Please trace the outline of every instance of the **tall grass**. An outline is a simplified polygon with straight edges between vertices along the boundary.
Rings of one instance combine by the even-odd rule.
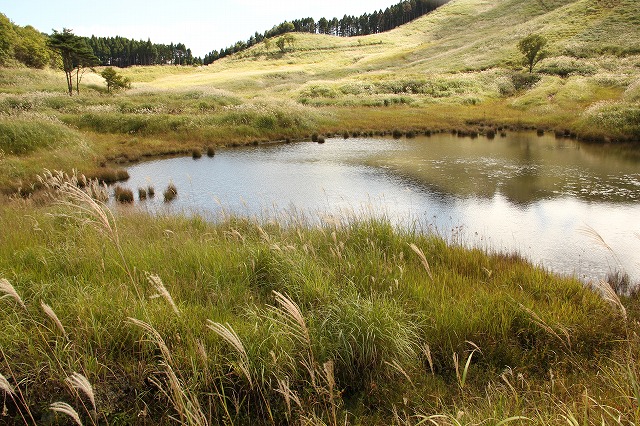
[[[27,118],[19,118],[15,117],[10,119],[4,118],[0,118],[0,150],[9,155],[22,156],[36,151],[45,149],[54,150],[59,148],[64,145],[77,145],[81,138],[73,131],[58,123],[35,120]]]
[[[61,183],[50,187],[63,189],[61,203],[38,208],[22,200],[0,207],[0,224],[5,230],[0,251],[0,327],[2,390],[8,398],[7,413],[16,423],[37,424],[52,407],[71,416],[71,407],[84,424],[144,419],[153,424],[170,424],[173,418],[182,424],[271,424],[290,423],[359,424],[492,423],[524,421],[536,424],[552,424],[565,419],[601,419],[637,422],[637,354],[634,299],[620,299],[621,305],[612,305],[578,282],[553,276],[514,257],[488,254],[447,245],[441,238],[395,229],[385,221],[365,219],[310,226],[292,219],[289,226],[231,218],[213,225],[197,217],[151,217],[131,212],[114,218],[103,205]],[[628,306],[626,321],[619,306]]]

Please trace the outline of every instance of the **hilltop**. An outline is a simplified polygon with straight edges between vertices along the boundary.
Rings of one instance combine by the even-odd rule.
[[[132,80],[134,89],[111,96],[105,93],[102,77],[89,73],[84,77],[80,96],[71,98],[63,94],[63,75],[50,70],[0,69],[0,112],[0,144],[5,156],[1,165],[4,189],[27,188],[32,175],[43,167],[69,169],[72,165],[98,177],[108,175],[101,165],[138,159],[145,155],[184,152],[210,145],[304,138],[314,133],[379,133],[394,130],[483,132],[493,129],[537,128],[599,141],[640,141],[640,3],[634,0],[453,0],[431,13],[386,33],[348,38],[293,32],[293,42],[280,49],[259,44],[205,67],[154,66],[125,68],[118,71]],[[528,34],[540,34],[548,39],[548,55],[529,75],[524,68],[516,43]],[[55,143],[30,126],[39,121],[56,136]],[[17,134],[29,137],[28,148],[13,148]],[[58,156],[45,155],[54,146]]]

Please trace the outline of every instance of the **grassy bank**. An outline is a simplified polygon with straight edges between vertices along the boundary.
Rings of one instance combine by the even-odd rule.
[[[68,417],[50,408],[53,403],[56,410],[76,411],[83,424],[172,424],[235,424],[507,424],[573,424],[638,424],[640,420],[638,385],[637,299],[623,298],[628,313],[605,285],[593,290],[530,266],[514,255],[490,254],[449,245],[440,237],[395,229],[383,220],[348,218],[311,225],[298,216],[276,223],[229,218],[213,225],[198,217],[152,217],[124,209],[116,217],[74,187],[64,185],[56,203],[38,208],[33,201],[14,201],[0,206],[1,245],[0,364],[8,421],[18,424],[58,424]]]

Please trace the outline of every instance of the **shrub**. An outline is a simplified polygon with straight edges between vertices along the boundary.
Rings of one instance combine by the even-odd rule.
[[[146,191],[148,196],[151,198],[153,198],[155,195],[155,188],[152,186],[148,186]]]
[[[202,157],[202,153],[200,149],[196,148],[192,150],[192,158],[194,159],[198,159]]]
[[[133,191],[127,188],[122,187],[118,185],[117,185],[114,190],[114,195],[117,202],[124,203],[133,203],[134,200]]]
[[[513,73],[511,77],[512,82],[515,90],[524,90],[532,88],[541,78],[538,74],[520,73]]]
[[[325,138],[323,136],[319,136],[317,141],[320,145],[321,144],[325,143]]]
[[[104,78],[107,86],[107,91],[111,93],[111,90],[127,89],[131,87],[131,83],[129,79],[119,74],[111,67],[107,67],[102,71],[100,75]]]
[[[394,129],[392,133],[393,138],[398,139],[402,137],[403,133],[402,131],[398,129]]]
[[[318,142],[318,137],[319,137],[318,133],[313,133],[311,137],[311,140],[314,142]]]
[[[138,188],[138,192],[139,200],[143,200],[147,198],[147,190],[144,188]]]
[[[559,57],[543,61],[537,72],[552,75],[557,75],[561,77],[567,77],[573,75],[590,76],[596,73],[596,68],[588,64],[584,63],[584,61],[566,57]]]
[[[213,157],[215,155],[215,151],[213,147],[209,146],[207,148],[207,156],[209,157]]]
[[[301,93],[302,98],[335,98],[339,95],[334,89],[326,86],[318,85],[312,85],[305,89]]]

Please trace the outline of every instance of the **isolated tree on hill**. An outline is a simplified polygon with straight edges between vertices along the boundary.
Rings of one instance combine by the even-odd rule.
[[[532,34],[519,41],[518,48],[524,56],[524,65],[528,67],[531,74],[533,69],[533,68],[538,62],[546,57],[547,53],[544,49],[547,43],[546,38],[538,34]]]
[[[291,34],[285,34],[283,37],[286,44],[292,49],[295,43],[295,37]]]
[[[129,79],[117,73],[112,67],[109,67],[104,69],[101,73],[101,75],[105,80],[107,87],[108,92],[111,92],[111,90],[117,90],[123,88],[128,88],[132,86]]]
[[[95,56],[92,49],[91,49],[83,38],[82,41],[78,43],[78,48],[75,55],[75,59],[74,63],[76,72],[76,91],[79,95],[79,85],[85,72],[87,68],[94,69],[92,68],[100,63],[99,59]]]
[[[92,50],[83,38],[73,34],[72,30],[64,28],[61,33],[54,30],[52,35],[49,37],[48,44],[51,49],[60,54],[62,61],[62,67],[66,76],[68,92],[71,97],[73,93],[73,73],[76,69],[76,84],[80,84],[81,76],[80,72],[84,73],[84,68],[93,66],[99,62],[98,58],[94,55]],[[77,90],[79,94],[79,86]]]
[[[282,53],[285,53],[286,49],[285,45],[288,45],[292,49],[295,43],[295,37],[291,34],[286,34],[280,37],[279,37],[275,44],[279,48]]]

